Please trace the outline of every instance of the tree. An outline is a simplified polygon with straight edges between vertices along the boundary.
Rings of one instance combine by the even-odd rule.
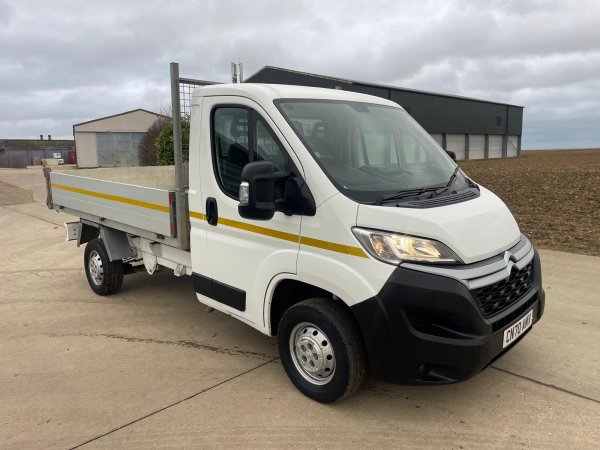
[[[156,140],[163,130],[171,121],[165,117],[160,117],[152,124],[141,139],[138,148],[139,162],[141,166],[152,166],[157,165],[157,161],[155,145]]]
[[[156,153],[156,161],[158,165],[174,165],[174,159],[173,130],[172,120],[166,124],[154,142],[154,146]],[[181,118],[182,144],[183,162],[188,161],[189,147],[190,119],[188,115]]]

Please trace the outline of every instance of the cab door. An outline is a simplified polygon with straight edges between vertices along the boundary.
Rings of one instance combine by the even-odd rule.
[[[206,231],[208,262],[210,269],[210,277],[195,278],[196,289],[200,300],[213,307],[236,316],[260,329],[265,328],[263,313],[266,289],[273,277],[282,273],[295,273],[299,247],[301,216],[276,212],[271,220],[261,221],[242,218],[238,212],[239,199],[238,194],[242,171],[245,165],[252,161],[270,160],[277,170],[294,170],[298,174],[299,161],[284,143],[284,138],[267,114],[252,100],[236,97],[233,103],[231,97],[204,97],[202,117],[210,118],[210,129],[204,133],[204,147],[201,153],[201,188],[206,202],[204,227]],[[275,195],[283,195],[282,189],[278,188]]]

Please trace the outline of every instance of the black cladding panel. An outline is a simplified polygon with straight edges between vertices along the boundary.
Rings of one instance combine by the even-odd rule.
[[[474,100],[440,96],[439,95],[418,93],[408,91],[392,90],[392,100],[406,108],[410,108],[411,115],[430,133],[461,133],[484,134],[505,134],[507,122],[507,105],[483,102]]]
[[[522,135],[523,113],[523,108],[516,106],[508,106],[508,114],[509,116],[507,121],[508,125],[508,135]]]

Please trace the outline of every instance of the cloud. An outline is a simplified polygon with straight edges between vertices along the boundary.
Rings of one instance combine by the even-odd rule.
[[[14,15],[14,11],[13,7],[4,0],[0,0],[0,12],[3,14],[0,14],[0,28],[7,27]]]
[[[600,146],[600,129],[597,125],[600,108],[600,42],[596,33],[600,4],[594,1],[420,1],[265,1],[246,2],[234,0],[210,1],[82,1],[0,0],[0,123],[0,138],[35,137],[42,133],[69,138],[74,123],[136,108],[164,109],[169,101],[168,62],[179,61],[183,76],[219,81],[228,81],[230,61],[244,61],[246,76],[267,64],[353,79],[507,102],[525,106],[523,144],[525,148],[584,146]]]

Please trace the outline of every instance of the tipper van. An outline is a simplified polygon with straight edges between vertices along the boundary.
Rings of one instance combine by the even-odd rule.
[[[400,105],[386,99],[347,91],[295,86],[242,83],[204,86],[193,90],[188,165],[181,158],[181,136],[175,136],[175,166],[99,168],[64,171],[46,169],[49,207],[81,218],[66,225],[68,239],[85,245],[84,268],[91,289],[99,295],[112,295],[122,286],[124,275],[144,269],[150,274],[167,267],[177,276],[190,276],[199,302],[234,317],[269,336],[276,336],[282,364],[293,384],[305,395],[319,402],[333,402],[357,391],[368,374],[391,383],[434,385],[463,381],[483,370],[520,341],[543,315],[545,297],[538,254],[500,198],[468,177],[456,163]],[[179,130],[179,108],[174,108],[174,129]]]

